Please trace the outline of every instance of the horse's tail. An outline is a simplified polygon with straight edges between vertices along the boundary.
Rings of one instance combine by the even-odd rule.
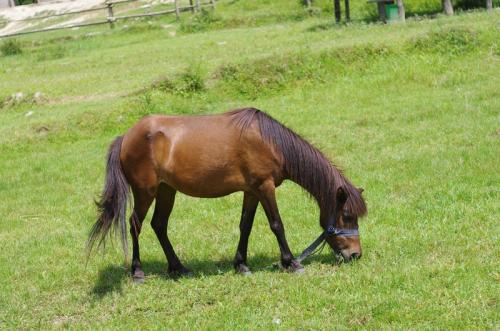
[[[99,212],[99,216],[92,228],[87,243],[87,250],[89,256],[96,242],[98,242],[98,246],[104,245],[106,237],[112,227],[115,232],[119,230],[126,262],[128,259],[128,251],[126,219],[127,201],[129,197],[129,186],[122,169],[120,161],[120,154],[123,138],[123,136],[119,136],[113,142],[110,147],[108,152],[106,174],[105,185],[99,200],[96,204]]]

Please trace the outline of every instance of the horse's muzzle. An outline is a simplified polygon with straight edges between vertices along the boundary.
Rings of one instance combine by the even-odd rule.
[[[358,259],[361,257],[362,253],[359,251],[352,251],[348,249],[344,249],[346,250],[341,250],[340,252],[344,261],[347,262]]]

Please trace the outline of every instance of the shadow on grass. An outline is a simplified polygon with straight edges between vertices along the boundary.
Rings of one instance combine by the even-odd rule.
[[[90,294],[97,299],[101,299],[107,295],[114,292],[121,293],[124,281],[130,278],[130,271],[121,266],[111,265],[99,271],[99,276]],[[191,278],[200,278],[224,274],[230,272],[234,272],[233,259],[223,259],[221,260],[196,260],[186,261],[185,266],[192,270],[194,275]],[[278,264],[279,256],[256,255],[248,259],[248,265],[254,273],[263,271],[282,272]],[[159,261],[143,261],[142,266],[146,276],[146,283],[148,280],[148,276],[157,276],[169,281],[177,281],[178,278],[171,275],[167,272],[167,264],[165,260]],[[324,253],[309,257],[303,264],[306,268],[310,263],[335,264],[335,257],[329,252]]]
[[[99,272],[98,280],[91,291],[92,295],[98,298],[101,298],[112,292],[121,292],[122,288],[122,282],[128,274],[125,268],[119,266],[111,265],[100,271]]]

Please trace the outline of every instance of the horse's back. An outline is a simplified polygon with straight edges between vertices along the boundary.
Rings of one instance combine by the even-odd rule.
[[[149,189],[156,187],[162,182],[188,195],[203,197],[213,197],[222,196],[237,191],[250,191],[254,185],[277,174],[281,166],[279,156],[262,140],[257,123],[253,123],[251,127],[243,133],[227,114],[205,116],[167,116],[155,115],[144,118],[128,131],[124,138],[121,155],[122,166],[131,185]]]

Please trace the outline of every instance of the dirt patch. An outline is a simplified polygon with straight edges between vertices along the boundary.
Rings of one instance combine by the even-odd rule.
[[[126,93],[111,92],[109,93],[86,95],[66,96],[61,98],[51,99],[48,103],[48,105],[65,104],[69,103],[82,102],[87,102],[107,100],[109,99],[126,96]]]
[[[0,9],[0,16],[1,16],[10,21],[21,20],[37,16],[44,16],[47,14],[58,14],[81,10],[92,8],[103,4],[106,0],[76,0],[72,1],[60,1],[46,2],[39,4],[26,5],[13,7],[11,8]]]
[[[50,24],[49,19],[34,20],[22,21],[30,18],[50,15],[67,13],[104,6],[105,0],[60,0],[58,1],[45,2],[38,4],[34,4],[0,9],[0,17],[2,21],[7,21],[0,25],[0,35],[8,34],[18,32],[38,25],[43,24],[45,28],[59,27],[83,22],[98,15],[104,19],[108,13],[105,10],[93,12],[58,17],[58,23]],[[160,3],[170,3],[174,0],[158,0],[154,1],[138,1],[137,6],[144,6],[144,2],[149,7],[153,6]]]
[[[0,9],[0,16],[9,22],[0,30],[0,34],[8,34],[18,32],[27,29],[44,21],[45,19],[40,20],[22,21],[26,19],[38,16],[44,16],[54,14],[59,14],[88,9],[101,5],[101,7],[106,0],[76,0],[72,1],[62,1],[46,2],[38,4],[26,5],[10,8]],[[56,25],[62,25],[60,23]],[[51,27],[50,25],[46,27]]]

